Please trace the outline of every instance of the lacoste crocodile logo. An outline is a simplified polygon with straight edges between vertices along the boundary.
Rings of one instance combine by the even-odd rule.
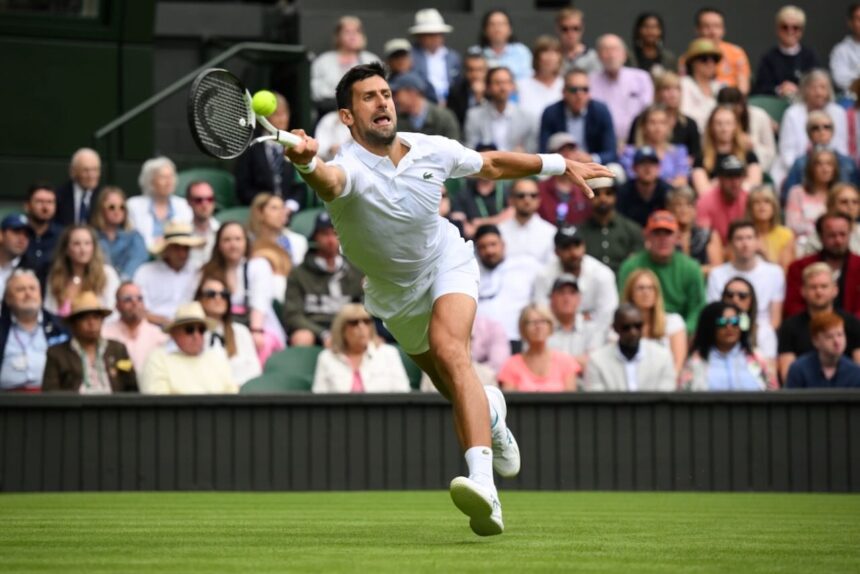
[[[432,178],[433,176],[432,172],[425,172],[423,175],[423,179],[426,180],[428,180]]]

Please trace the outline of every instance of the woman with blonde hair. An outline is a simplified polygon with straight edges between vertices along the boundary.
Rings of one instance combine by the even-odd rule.
[[[130,223],[143,237],[148,249],[152,249],[164,234],[164,226],[170,222],[192,223],[193,213],[187,201],[175,195],[177,179],[175,163],[168,158],[161,156],[146,161],[142,165],[138,180],[142,195],[129,198],[126,204]]]
[[[504,363],[498,375],[501,388],[507,391],[544,392],[553,392],[576,391],[576,378],[582,371],[582,367],[577,360],[563,353],[551,349],[546,343],[553,332],[554,322],[552,314],[546,307],[536,304],[529,304],[521,311],[519,319],[519,329],[523,343],[523,351],[512,356]]]
[[[717,168],[725,157],[732,155],[736,157],[746,165],[746,173],[743,189],[750,189],[761,184],[763,175],[756,155],[745,143],[745,136],[741,128],[734,110],[731,106],[722,105],[715,108],[709,117],[702,138],[702,154],[695,162],[692,177],[693,187],[700,196],[711,190],[716,184],[716,172]]]
[[[680,373],[687,356],[687,346],[686,325],[682,317],[675,313],[667,313],[665,309],[661,286],[657,276],[649,269],[641,268],[633,271],[628,277],[622,290],[621,303],[631,303],[639,309],[643,318],[642,336],[656,341],[671,351],[676,373]]]
[[[55,251],[52,265],[48,274],[44,308],[50,312],[65,317],[71,312],[71,301],[80,293],[88,291],[94,292],[99,298],[102,308],[115,309],[115,295],[121,281],[114,268],[104,262],[104,257],[95,230],[87,225],[74,225],[66,228],[60,237]]]
[[[311,98],[318,109],[325,112],[333,110],[335,105],[334,101],[337,84],[345,73],[354,66],[361,64],[367,64],[380,60],[378,56],[365,50],[366,44],[366,38],[361,20],[355,16],[345,15],[338,19],[334,32],[334,49],[321,54],[314,59],[311,66]]]
[[[284,302],[288,277],[293,265],[289,250],[290,246],[289,239],[281,233],[287,223],[288,212],[282,199],[268,192],[256,194],[250,206],[249,227],[253,240],[250,256],[262,258],[269,262],[273,273],[273,298],[280,303]]]
[[[797,238],[797,255],[803,255],[810,251],[808,243],[815,232],[815,223],[818,218],[827,211],[827,201],[830,191],[839,180],[839,170],[837,157],[833,150],[823,148],[814,151],[807,165],[803,183],[792,187],[788,193],[785,209],[785,223],[795,234]]]
[[[335,317],[331,329],[331,346],[320,353],[316,367],[312,389],[314,393],[407,392],[411,390],[408,377],[397,349],[389,344],[377,344],[374,322],[362,305],[353,303],[345,305]]]
[[[138,267],[149,260],[149,254],[142,236],[130,226],[127,216],[126,196],[121,188],[113,186],[106,186],[101,191],[96,200],[91,220],[92,225],[97,231],[99,242],[107,261],[118,273],[121,279],[131,279]]]
[[[761,243],[761,251],[764,258],[773,263],[779,264],[786,271],[795,258],[795,237],[791,229],[781,224],[781,212],[778,199],[772,187],[768,185],[763,185],[752,190],[749,194],[746,208],[745,219],[753,222],[758,237]]]

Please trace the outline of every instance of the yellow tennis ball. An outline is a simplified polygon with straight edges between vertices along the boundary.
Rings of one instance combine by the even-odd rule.
[[[277,98],[273,92],[266,90],[260,90],[253,95],[252,102],[253,111],[258,115],[266,117],[274,113],[277,108]]]

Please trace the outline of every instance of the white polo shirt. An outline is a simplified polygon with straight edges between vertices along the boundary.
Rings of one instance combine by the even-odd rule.
[[[178,272],[169,267],[163,260],[159,259],[141,265],[134,274],[133,282],[140,287],[144,299],[144,303],[147,311],[164,317],[172,318],[180,304],[192,301],[197,284],[197,271],[192,265],[187,264]]]
[[[505,255],[511,257],[523,255],[530,256],[542,265],[547,264],[555,258],[554,238],[558,230],[555,226],[542,219],[536,212],[525,224],[521,224],[516,218],[512,218],[499,224],[498,228],[505,243]]]
[[[410,149],[396,167],[388,157],[375,155],[354,141],[346,142],[332,163],[342,168],[346,175],[343,194],[326,205],[339,236],[345,257],[367,276],[367,308],[374,314],[384,319],[396,314],[403,298],[417,297],[425,293],[438,273],[470,262],[473,257],[473,248],[463,240],[455,227],[438,214],[442,187],[446,179],[463,177],[479,172],[484,162],[480,154],[444,137],[412,133],[398,133],[399,137]]]
[[[534,280],[541,267],[533,258],[526,256],[506,257],[496,268],[489,269],[480,264],[481,273],[477,314],[497,321],[503,325],[510,341],[520,341],[519,324],[519,316],[522,309],[532,301]]]

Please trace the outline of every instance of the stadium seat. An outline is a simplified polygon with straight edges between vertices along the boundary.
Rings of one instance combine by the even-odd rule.
[[[752,105],[765,110],[774,121],[778,124],[780,123],[783,115],[790,104],[788,100],[774,96],[755,95],[748,98],[748,105]]]
[[[240,387],[240,394],[268,394],[292,392],[310,390],[306,388],[295,388],[294,381],[292,381],[281,373],[264,373],[259,376],[250,380]]]
[[[420,368],[404,350],[398,346],[397,347],[404,367],[410,382],[410,386],[414,392],[420,390],[421,379],[423,372]]]
[[[250,212],[250,208],[245,206],[241,206],[239,207],[234,207],[221,210],[215,214],[215,218],[221,223],[229,221],[236,221],[243,224],[247,224]]]
[[[293,215],[289,225],[290,229],[295,232],[306,237],[309,237],[313,229],[316,218],[319,213],[323,211],[323,208],[308,208],[298,212]]]
[[[186,193],[186,188],[191,181],[200,180],[207,181],[212,187],[215,194],[216,206],[219,209],[228,209],[239,205],[235,192],[235,179],[233,175],[225,170],[214,168],[192,168],[178,173],[177,178],[176,195],[184,197]]]
[[[313,347],[290,347],[270,356],[264,367],[264,375],[273,375],[283,379],[281,384],[285,391],[311,391],[318,356],[322,352],[322,347],[315,346]]]

